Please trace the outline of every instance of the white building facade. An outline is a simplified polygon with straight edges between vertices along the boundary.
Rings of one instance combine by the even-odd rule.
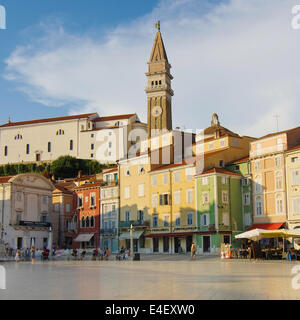
[[[124,158],[129,150],[135,146],[136,136],[146,135],[146,124],[141,123],[136,114],[130,114],[107,117],[101,117],[96,113],[45,119],[20,122],[9,122],[0,127],[0,165],[20,163],[46,162],[50,162],[61,156],[69,155],[81,159],[97,160],[101,163],[114,163],[121,158]]]
[[[8,247],[15,249],[23,249],[30,248],[31,245],[35,245],[36,248],[41,249],[49,244],[50,231],[52,231],[52,244],[57,243],[57,236],[58,216],[52,215],[52,191],[55,189],[51,181],[40,175],[36,174],[22,174],[12,177],[0,177],[0,213],[1,243],[8,243]]]

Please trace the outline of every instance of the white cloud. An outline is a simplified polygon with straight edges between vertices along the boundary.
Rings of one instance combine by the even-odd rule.
[[[161,19],[163,37],[174,77],[173,86],[175,93],[173,104],[173,125],[196,129],[209,126],[211,113],[218,112],[223,125],[239,133],[254,136],[265,134],[276,129],[275,114],[279,115],[280,130],[299,125],[298,106],[300,102],[300,40],[300,30],[291,29],[291,9],[297,2],[290,0],[233,0],[218,4],[200,0],[163,0],[151,13],[132,22],[128,25],[121,25],[96,39],[88,34],[82,35],[69,34],[61,25],[56,29],[46,29],[42,37],[16,49],[7,60],[6,79],[13,81],[33,100],[43,104],[57,106],[68,105],[71,112],[97,111],[103,115],[136,112],[145,120],[147,110],[145,93],[147,64],[154,38],[154,21]]]

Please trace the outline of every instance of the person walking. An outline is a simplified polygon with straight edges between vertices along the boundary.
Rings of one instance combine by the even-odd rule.
[[[35,262],[36,250],[34,246],[32,246],[31,249],[31,260],[33,264]]]
[[[193,260],[196,259],[196,247],[195,243],[192,243],[191,248],[191,257]]]
[[[17,249],[15,257],[16,264],[17,263],[20,261],[20,249]]]

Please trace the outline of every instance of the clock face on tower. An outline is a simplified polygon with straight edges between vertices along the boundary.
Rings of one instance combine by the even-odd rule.
[[[162,108],[159,106],[155,106],[152,110],[152,115],[155,117],[159,117],[162,113]]]

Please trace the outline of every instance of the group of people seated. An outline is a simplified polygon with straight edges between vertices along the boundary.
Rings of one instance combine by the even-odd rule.
[[[128,260],[129,256],[130,256],[130,252],[129,250],[124,248],[123,246],[118,253],[116,257],[116,259],[120,261],[123,260]]]
[[[94,248],[92,255],[92,259],[93,261],[100,260],[109,260],[111,253],[110,249],[107,248],[103,250],[102,249],[98,250],[97,247],[95,250]],[[75,260],[81,260],[81,261],[85,259],[87,253],[85,249],[82,250],[79,256],[78,257],[78,253],[77,249],[73,249],[71,255],[74,259]]]

